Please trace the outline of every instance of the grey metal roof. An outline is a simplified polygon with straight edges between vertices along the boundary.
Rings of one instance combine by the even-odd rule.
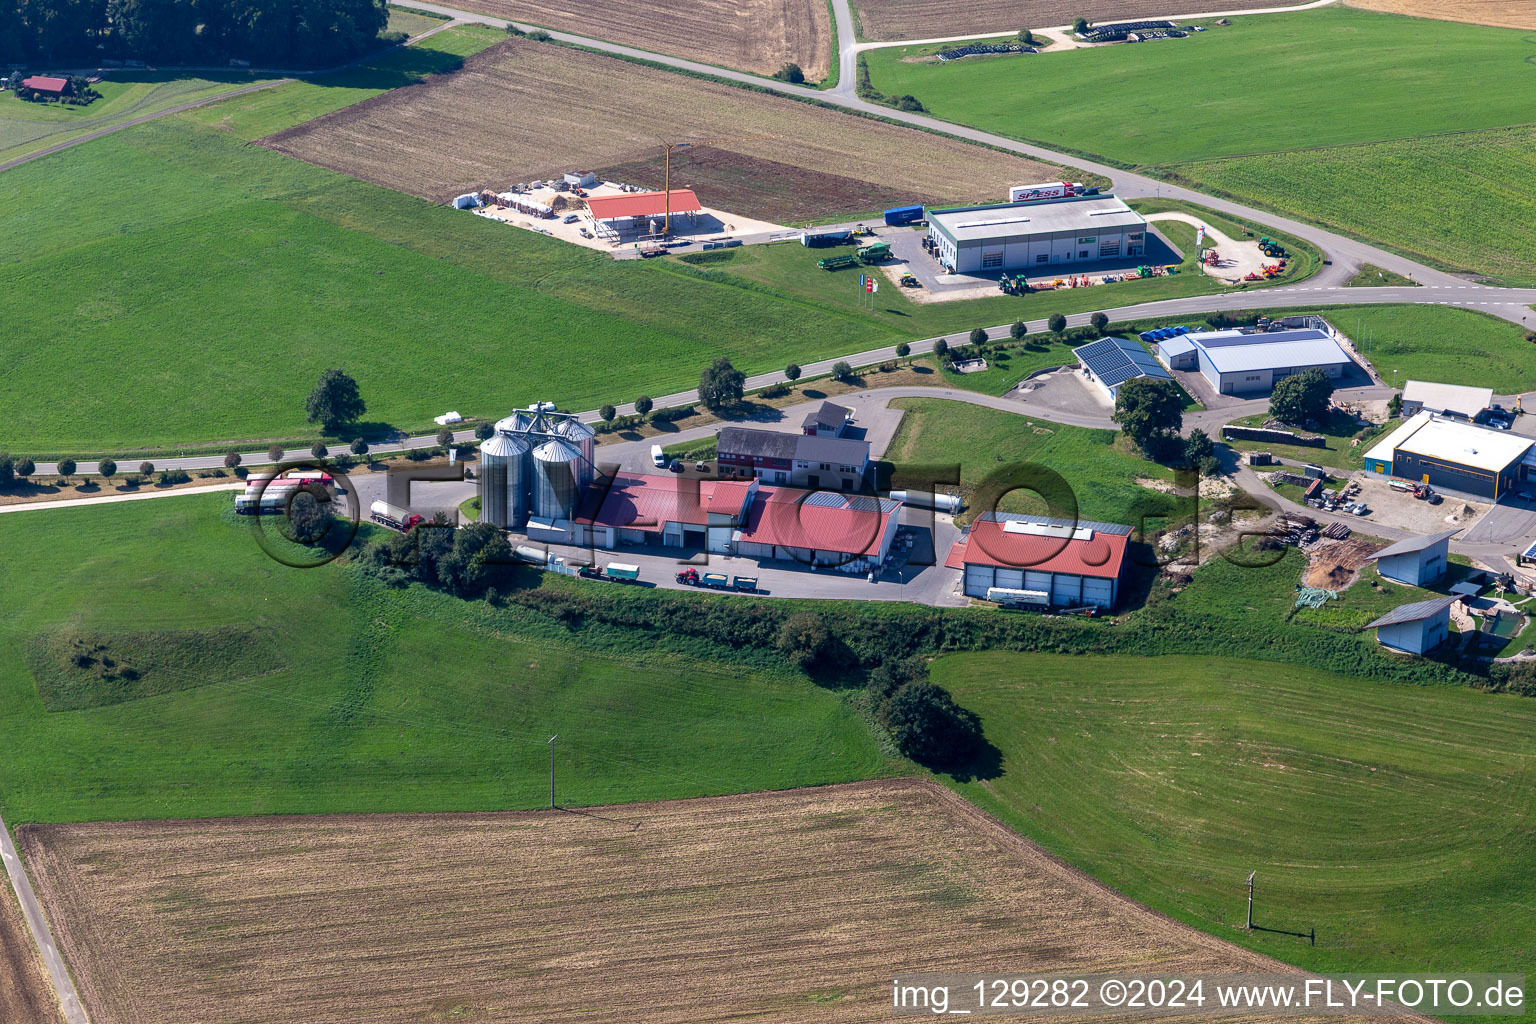
[[[1451,530],[1429,535],[1408,538],[1380,550],[1368,557],[1373,560],[1422,551],[1447,540],[1457,534],[1460,530]]]
[[[1459,599],[1453,596],[1446,596],[1399,606],[1387,614],[1368,624],[1365,628],[1369,629],[1425,620],[1444,612]]]
[[[1122,337],[1108,337],[1074,348],[1073,353],[1099,380],[1109,387],[1116,387],[1128,380],[1138,376],[1171,379],[1171,375],[1138,343]]]
[[[1349,364],[1351,360],[1338,343],[1324,332],[1310,328],[1254,333],[1244,333],[1236,330],[1194,333],[1184,336],[1201,350],[1206,359],[1221,373],[1257,370]]]
[[[814,426],[832,428],[840,428],[851,415],[851,410],[826,400],[819,408],[807,414],[803,421],[803,426],[808,427]]]
[[[976,518],[980,521],[993,521],[1001,523],[1010,521],[1062,528],[1090,529],[1096,532],[1120,535],[1130,535],[1134,529],[1128,525],[1085,520],[1075,520],[1018,513],[994,512],[984,512]]]
[[[1113,195],[1102,194],[1093,196],[990,205],[929,211],[929,222],[938,224],[958,242],[1009,236],[1018,236],[1067,231],[1092,233],[1098,230],[1145,226],[1145,219]]]
[[[801,435],[728,425],[720,431],[717,438],[717,451],[746,455],[760,458],[793,459]]]
[[[721,429],[717,439],[717,451],[754,457],[860,466],[868,461],[870,445],[867,441],[814,436],[753,428],[732,426]]]

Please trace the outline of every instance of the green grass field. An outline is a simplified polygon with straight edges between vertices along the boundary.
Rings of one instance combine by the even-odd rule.
[[[1339,307],[1321,312],[1354,340],[1385,382],[1399,387],[1410,378],[1462,385],[1491,387],[1500,394],[1536,389],[1536,346],[1524,339],[1524,331],[1517,325],[1485,313],[1442,306],[1418,305]]]
[[[1417,286],[1411,279],[1403,275],[1369,264],[1363,264],[1357,274],[1346,283],[1345,287]]]
[[[934,679],[981,716],[989,739],[1003,751],[1001,778],[956,785],[956,790],[1055,853],[1132,897],[1217,935],[1317,971],[1531,970],[1536,924],[1518,909],[1536,895],[1536,843],[1525,823],[1536,809],[1536,703],[1450,688],[1415,688],[1334,676],[1302,667],[1200,657],[1076,657],[982,653],[943,658],[934,664]],[[1289,936],[1243,931],[1245,877],[1258,870],[1256,924],[1317,934],[1316,949]]]
[[[1123,438],[1110,431],[1079,428],[1041,421],[1026,421],[1017,415],[970,404],[940,399],[896,399],[891,405],[906,411],[885,457],[896,464],[961,466],[961,491],[970,506],[996,492],[994,487],[981,488],[983,480],[1004,466],[1027,462],[1043,465],[1063,476],[1073,490],[1081,517],[1137,525],[1142,517],[1172,514],[1178,504],[1172,495],[1136,485],[1136,477],[1172,482],[1172,471],[1129,451]],[[1017,492],[1003,499],[1002,510],[1045,512],[1044,502],[1035,494]]]
[[[1536,241],[1524,227],[1536,218],[1536,130],[1528,126],[1358,145],[1311,148],[1233,159],[1203,161],[1180,165],[1176,173],[1183,179],[1351,234],[1366,238],[1425,263],[1474,270],[1500,284],[1528,286],[1536,282]],[[1536,95],[1536,78],[1522,88],[1527,100]]]
[[[854,316],[768,294],[691,278],[659,266],[616,263],[605,256],[351,180],[241,142],[235,134],[183,123],[153,123],[7,173],[11,191],[0,197],[8,255],[0,265],[0,316],[11,332],[16,357],[0,389],[0,414],[14,450],[175,444],[193,440],[306,436],[302,400],[323,368],[341,365],[358,377],[373,418],[420,429],[449,407],[484,416],[547,397],[580,408],[688,387],[714,356],[729,353],[748,372],[770,369],[894,341],[889,333]],[[122,180],[156,180],[157,189],[122,191]],[[75,186],[63,193],[53,185],[65,169]],[[59,418],[53,411],[67,397],[72,416]]]
[[[270,80],[274,77],[232,71],[224,74],[205,73],[196,77],[176,77],[148,71],[113,71],[112,78],[94,87],[103,95],[86,107],[24,102],[8,91],[0,93],[0,164],[144,115],[248,85]]]
[[[1372,142],[1529,123],[1531,90],[1536,89],[1536,41],[1521,31],[1420,20],[1341,7],[1243,18],[1183,40],[1067,51],[1027,60],[940,64],[908,63],[906,46],[866,52],[873,84],[887,95],[914,94],[938,117],[1108,157],[1128,165],[1162,165],[1293,149]],[[1232,78],[1239,69],[1252,69],[1252,78]]]
[[[844,697],[787,671],[734,666],[725,656],[612,640],[598,627],[574,637],[555,624],[420,590],[388,591],[345,568],[294,570],[267,559],[218,494],[0,517],[0,586],[7,595],[8,617],[0,633],[0,789],[8,822],[339,811],[480,809],[540,806],[548,801],[548,736],[558,733],[559,798],[573,805],[767,789],[871,777],[894,770]],[[60,631],[88,638],[119,666],[138,666],[148,695],[100,706],[99,696],[57,684],[69,664],[57,660],[44,675],[46,706],[29,666]],[[232,657],[231,634],[250,629],[269,639],[258,655]]]
[[[1231,25],[1165,44],[1105,47],[1047,55],[1041,59],[942,64],[906,63],[906,46],[866,53],[874,86],[888,94],[912,93],[940,118],[1107,159],[1347,231],[1437,265],[1474,271],[1511,284],[1536,282],[1536,249],[1521,226],[1530,222],[1536,200],[1523,183],[1531,180],[1531,97],[1536,94],[1536,38],[1525,32],[1407,18],[1335,6],[1306,12],[1234,18]],[[1232,77],[1237,68],[1257,69],[1251,81]]]

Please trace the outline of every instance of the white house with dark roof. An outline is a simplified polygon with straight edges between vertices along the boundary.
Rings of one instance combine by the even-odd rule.
[[[1434,582],[1444,575],[1448,566],[1448,542],[1460,530],[1450,530],[1430,535],[1410,538],[1385,547],[1369,556],[1374,561],[1381,576],[1398,582],[1416,586],[1424,586]]]
[[[1422,655],[1444,643],[1449,638],[1449,609],[1459,599],[1453,595],[1402,605],[1367,625],[1367,629],[1376,629],[1378,642],[1393,650]]]

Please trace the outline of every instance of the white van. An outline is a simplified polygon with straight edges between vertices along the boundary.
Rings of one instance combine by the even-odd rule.
[[[651,447],[651,455],[654,465],[659,468],[665,468],[668,464],[668,459],[663,450],[662,445],[656,444]]]

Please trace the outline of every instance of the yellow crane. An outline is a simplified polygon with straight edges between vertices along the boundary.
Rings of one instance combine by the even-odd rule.
[[[726,137],[709,139],[694,139],[676,142],[661,141],[665,156],[664,173],[665,218],[663,232],[663,236],[670,236],[670,160],[674,150],[731,142],[757,141],[774,138],[771,134],[752,136]]]

